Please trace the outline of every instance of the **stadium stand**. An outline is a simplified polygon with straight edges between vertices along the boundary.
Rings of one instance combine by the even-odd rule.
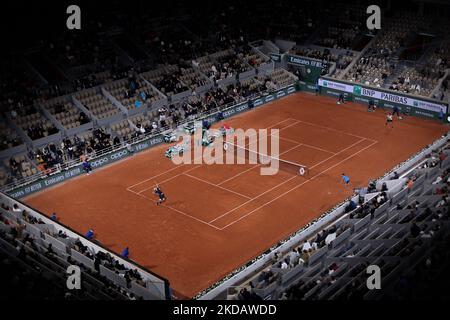
[[[44,108],[48,110],[62,126],[66,129],[71,129],[90,122],[90,120],[87,115],[82,112],[72,103],[68,101],[63,97],[59,97],[41,104]]]
[[[348,50],[356,50],[355,46],[360,41],[358,41],[365,31],[364,24],[366,18],[365,14],[365,7],[361,5],[350,5],[342,9],[343,13],[337,16],[336,21],[327,26],[322,34],[317,35],[314,44],[325,47]]]
[[[266,81],[265,86],[270,90],[275,90],[285,86],[292,83],[297,79],[293,74],[289,72],[284,69],[276,69],[270,73],[266,79]]]
[[[89,89],[76,94],[75,93],[75,97],[92,113],[92,115],[98,119],[102,119],[111,117],[119,113],[119,110],[105,97],[101,94],[97,92],[95,88],[92,89]]]
[[[157,100],[158,95],[154,92],[153,88],[142,80],[134,76],[130,76],[128,79],[124,79],[105,85],[105,89],[111,93],[121,104],[129,110],[136,108],[136,102],[140,101],[142,103],[152,102]]]
[[[42,114],[39,111],[35,106],[29,106],[27,107],[23,107],[19,109],[16,109],[17,113],[13,115],[11,120],[19,126],[28,136],[32,140],[36,140],[53,134],[58,133],[58,129]]]
[[[32,295],[49,286],[52,281],[56,287],[46,293],[43,297],[48,296],[54,299],[83,300],[89,299],[108,300],[125,300],[154,299],[155,295],[147,288],[153,285],[147,275],[143,274],[136,268],[127,268],[128,263],[94,244],[73,236],[73,232],[62,227],[43,220],[49,220],[1,194],[0,223],[0,250],[3,262],[11,268],[15,266],[20,270],[24,270],[25,276],[21,281],[31,280],[28,285],[41,282],[45,285],[40,289],[33,286],[24,294]],[[68,266],[77,266],[81,268],[84,287],[76,292],[68,290],[66,284],[67,279],[66,274]],[[14,294],[21,294],[21,290],[26,290],[27,286],[23,288],[19,286]],[[36,273],[42,275],[36,277]]]
[[[444,147],[434,151],[414,169],[397,179],[393,178],[387,182],[381,183],[372,182],[365,190],[359,190],[359,195],[347,203],[344,215],[331,225],[285,252],[274,252],[272,259],[272,264],[240,286],[229,288],[228,299],[249,300],[265,298],[288,300],[306,300],[329,299],[333,300],[370,299],[380,298],[377,294],[389,299],[399,299],[396,292],[399,285],[411,295],[411,291],[397,281],[407,276],[410,284],[418,281],[410,276],[416,269],[428,264],[434,255],[429,249],[436,243],[442,243],[450,234],[449,196],[450,168],[450,146],[448,142]],[[369,265],[379,265],[383,276],[382,284],[384,291],[369,290],[366,285],[366,270]],[[438,271],[433,276],[440,276]]]
[[[3,165],[13,182],[21,179],[29,177],[37,173],[36,169],[31,163],[25,154],[20,154],[7,159],[7,158],[3,160]]]
[[[382,32],[366,34],[362,26],[364,13],[360,6],[350,6],[335,19],[333,13],[341,7],[338,3],[322,15],[314,6],[293,6],[277,3],[255,7],[242,3],[239,7],[218,5],[207,14],[200,10],[188,11],[182,21],[168,21],[162,17],[136,17],[129,20],[117,17],[119,27],[109,34],[107,24],[91,25],[81,34],[71,34],[45,41],[41,51],[25,54],[31,70],[10,70],[1,75],[0,106],[6,121],[0,121],[0,152],[12,150],[13,154],[0,153],[0,186],[15,185],[34,180],[77,163],[82,155],[95,156],[123,146],[128,141],[144,138],[221,108],[294,84],[299,78],[298,69],[284,69],[274,65],[267,71],[259,72],[257,68],[271,59],[251,49],[250,40],[271,39],[280,54],[289,53],[320,60],[326,64],[325,73],[333,62],[337,70],[330,75],[336,78],[449,102],[450,43],[447,36],[435,31],[441,27],[431,16],[408,13],[388,15]],[[427,271],[437,278],[442,271],[437,265],[450,259],[439,251],[449,236],[449,149],[447,145],[443,150],[447,160],[439,160],[439,151],[432,153],[422,166],[402,177],[391,181],[388,187],[369,185],[364,195],[349,202],[343,218],[286,251],[274,254],[271,264],[239,286],[228,288],[228,299],[248,300],[265,298],[280,299],[368,299],[379,298],[365,287],[363,279],[368,264],[380,264],[388,289],[383,295],[390,298],[419,296],[421,291],[411,292],[411,284],[417,283],[415,276]],[[151,285],[146,275],[126,266],[109,252],[99,251],[84,239],[43,221],[43,217],[1,193],[0,226],[0,258],[9,271],[15,270],[17,287],[24,290],[12,293],[18,296],[64,299],[151,299],[156,297],[147,290]],[[89,284],[79,293],[68,292],[62,279],[69,264],[80,265]],[[410,62],[408,52],[419,32],[437,34],[432,52],[419,52],[417,61]],[[40,145],[35,141],[58,133],[62,135]],[[51,79],[52,69],[61,70],[61,80]],[[92,128],[79,128],[92,121]],[[38,67],[43,58],[48,63]],[[24,144],[26,149],[13,149]],[[141,101],[145,108],[136,108]],[[25,289],[25,283],[35,283]],[[208,85],[201,93],[196,91]]]
[[[346,50],[331,50],[327,48],[315,47],[302,47],[297,46],[289,52],[296,55],[308,57],[320,60],[330,67],[330,62],[336,63],[336,72],[331,76],[338,78],[355,58],[355,52]],[[295,72],[292,67],[290,70],[294,71]]]
[[[111,130],[117,134],[122,140],[130,140],[136,137],[137,133],[135,129],[131,127],[128,119],[126,119],[114,124],[111,124]]]
[[[19,145],[22,144],[22,141],[18,134],[5,123],[4,122],[0,122],[0,151],[9,149]]]
[[[251,66],[246,62],[245,58],[249,53],[248,48],[241,52],[231,49],[223,51],[207,56],[209,57],[201,57],[197,62],[201,71],[205,74],[211,79],[217,81],[234,77],[238,74],[250,70]]]
[[[174,65],[170,65],[158,70],[151,71],[141,74],[146,79],[151,83],[155,85],[156,88],[165,95],[169,97],[179,93],[187,91],[188,89],[187,85],[181,80],[182,72],[178,66]]]

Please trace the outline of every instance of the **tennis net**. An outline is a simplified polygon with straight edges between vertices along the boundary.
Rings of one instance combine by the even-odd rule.
[[[232,150],[237,157],[241,159],[244,163],[249,164],[258,164],[264,167],[269,167],[274,161],[278,161],[279,166],[278,169],[282,171],[290,173],[296,175],[307,177],[309,176],[309,168],[305,165],[286,160],[276,157],[258,152],[251,150],[246,147],[241,146],[233,143],[225,142],[224,147],[227,153]]]

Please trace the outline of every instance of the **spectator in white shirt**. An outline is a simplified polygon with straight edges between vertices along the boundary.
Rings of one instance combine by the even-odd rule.
[[[438,176],[434,182],[432,183],[433,185],[438,184],[443,180],[442,176]]]
[[[307,250],[305,251],[310,251],[308,250],[312,249],[312,247],[310,243],[306,240],[305,240],[301,250],[303,251]]]
[[[440,201],[439,201],[435,207],[437,208],[445,205],[447,201],[446,197],[444,195]]]

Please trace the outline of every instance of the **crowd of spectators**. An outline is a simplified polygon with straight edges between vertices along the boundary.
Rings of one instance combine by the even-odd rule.
[[[19,145],[22,144],[22,141],[15,131],[14,131],[5,124],[1,122],[0,123],[0,151],[2,151]]]
[[[368,55],[361,57],[359,61],[351,68],[345,76],[345,79],[350,81],[378,87],[382,87],[387,79],[392,73],[395,66],[391,64],[386,57],[382,56],[373,56]]]
[[[334,75],[336,78],[354,59],[355,53],[351,51],[342,51],[336,52],[326,48],[316,48],[302,47],[298,47],[291,50],[291,53],[297,55],[316,59],[321,60],[324,65],[329,69],[330,62],[336,63],[336,72]]]
[[[43,229],[45,234],[60,240],[72,240],[65,242],[73,249],[94,261],[94,271],[74,259],[71,255],[63,256],[50,242],[46,247],[33,235],[27,231],[26,223],[30,225],[45,225],[41,218],[37,218],[26,210],[22,210],[15,204],[12,208],[2,203],[1,208],[18,218],[13,220],[6,216],[0,211],[0,221],[1,225],[9,227],[0,229],[0,238],[7,243],[18,252],[15,259],[11,256],[6,257],[6,268],[15,266],[19,269],[11,273],[15,275],[10,281],[3,282],[3,284],[23,284],[22,287],[12,288],[14,293],[21,294],[29,298],[56,299],[103,299],[136,300],[143,299],[126,290],[131,287],[132,280],[145,288],[146,284],[139,272],[135,269],[128,269],[108,253],[101,252],[93,253],[92,249],[86,246],[78,239],[71,239],[65,232],[61,230],[53,234],[49,229]],[[78,265],[82,271],[84,284],[80,290],[68,290],[66,284],[66,265]],[[100,274],[100,265],[123,277],[126,282],[126,287],[120,286]],[[23,279],[17,279],[18,270],[26,270],[23,274]],[[0,250],[3,260],[6,253],[1,245]],[[40,292],[40,290],[44,290],[39,297],[31,296]],[[39,289],[37,285],[43,285]]]
[[[181,78],[182,74],[181,70],[177,68],[178,69],[174,72],[167,72],[162,76],[161,80],[160,80],[153,84],[162,92],[162,93],[170,95],[177,94],[185,91],[189,88],[178,79]]]
[[[66,163],[71,161],[78,160],[83,156],[88,155],[92,156],[96,153],[113,146],[113,137],[102,128],[98,128],[89,133],[84,134],[81,138],[77,135],[75,135],[71,138],[64,138],[59,145],[51,143],[41,148],[34,150],[30,149],[28,152],[28,157],[33,160],[34,160],[39,171],[46,172],[54,168],[59,169]]]

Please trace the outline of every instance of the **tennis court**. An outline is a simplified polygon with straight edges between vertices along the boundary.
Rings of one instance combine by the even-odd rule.
[[[185,166],[180,168],[181,173],[170,170],[148,178],[129,186],[127,190],[139,197],[154,201],[153,189],[156,185],[155,180],[168,195],[177,194],[176,202],[168,202],[165,207],[186,217],[220,231],[229,227],[253,213],[273,200],[272,191],[276,192],[289,182],[298,184],[294,188],[299,188],[309,180],[324,174],[341,163],[376,144],[375,140],[338,130],[292,118],[287,118],[268,127],[269,130],[275,128],[279,130],[279,156],[281,160],[280,171],[275,175],[261,175],[260,170],[261,165],[248,163],[244,164],[228,164],[198,165],[190,167]],[[308,177],[297,174],[295,169],[283,168],[283,161],[305,165],[309,170]],[[179,185],[183,185],[187,189],[178,195]],[[214,203],[210,202],[211,197],[215,199]],[[208,207],[208,212],[201,209]],[[198,190],[204,190],[200,195]]]
[[[367,185],[369,179],[376,178],[438,138],[447,131],[447,127],[436,122],[413,118],[394,123],[394,129],[386,128],[384,111],[369,113],[357,104],[336,105],[333,99],[305,94],[295,94],[226,120],[233,128],[279,129],[280,141],[280,159],[306,166],[310,170],[307,177],[283,169],[273,176],[261,176],[259,164],[229,165],[186,164],[176,166],[163,155],[168,145],[162,145],[101,169],[88,176],[80,177],[27,198],[26,203],[48,214],[56,211],[62,222],[82,233],[92,227],[104,245],[117,252],[126,246],[130,246],[130,258],[170,280],[173,290],[181,297],[192,297],[300,228],[306,225],[339,202],[351,195],[353,190],[342,185],[340,177],[344,172],[352,178],[354,188]],[[160,185],[169,200],[157,208],[152,192],[155,182]]]

